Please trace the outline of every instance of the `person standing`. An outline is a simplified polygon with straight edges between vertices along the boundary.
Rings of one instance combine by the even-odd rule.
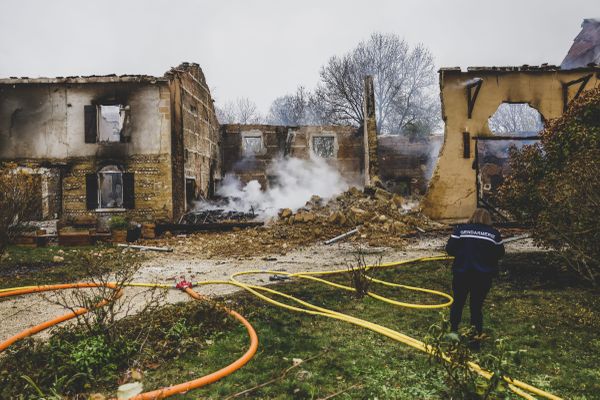
[[[454,258],[452,270],[453,275],[452,286],[454,301],[451,307],[450,314],[451,331],[456,332],[461,321],[462,312],[467,298],[470,294],[470,304],[471,324],[474,328],[478,338],[483,338],[483,314],[482,309],[484,301],[492,285],[493,277],[498,273],[498,261],[506,253],[500,233],[492,225],[492,219],[490,213],[485,209],[477,208],[467,224],[458,225],[454,230],[449,239],[446,246],[446,252]]]

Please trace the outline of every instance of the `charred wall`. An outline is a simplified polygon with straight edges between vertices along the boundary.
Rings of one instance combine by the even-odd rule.
[[[166,76],[170,78],[171,98],[171,105],[173,112],[172,130],[173,180],[174,184],[173,193],[174,214],[176,217],[185,211],[192,201],[201,197],[208,197],[213,194],[214,182],[221,178],[220,142],[219,125],[217,120],[212,98],[204,76],[198,64],[184,63],[168,72]]]
[[[583,91],[600,86],[600,67],[563,70],[557,67],[544,65],[540,67],[513,67],[471,68],[464,72],[458,68],[444,69],[440,70],[440,83],[442,107],[442,114],[445,124],[444,143],[423,204],[425,214],[436,219],[461,220],[467,219],[478,205],[476,171],[473,167],[476,154],[475,138],[482,136],[493,136],[487,122],[502,103],[526,103],[539,111],[546,121],[560,116],[567,108],[571,101]]]
[[[56,213],[66,220],[83,217],[94,218],[107,214],[124,213],[140,221],[172,218],[172,208],[170,165],[170,96],[166,81],[155,78],[148,80],[119,81],[118,77],[100,78],[66,78],[27,80],[1,80],[0,85],[0,162],[10,161],[35,170],[43,169],[48,171],[42,205],[44,217],[52,218]],[[105,165],[115,165],[130,177],[130,191],[132,208],[100,211],[89,207],[89,196],[87,176],[95,174]],[[96,110],[98,106],[120,104],[128,112],[125,121],[126,136],[120,142],[102,142],[90,139],[90,129],[98,129],[97,121],[90,123],[88,109]]]
[[[360,184],[362,179],[364,157],[363,144],[363,133],[361,129],[348,126],[310,126],[292,127],[268,125],[247,125],[232,124],[221,126],[223,174],[231,173],[239,177],[242,182],[246,183],[252,180],[258,180],[264,188],[268,185],[269,179],[267,169],[272,160],[286,156],[307,159],[315,156],[317,152],[324,152],[320,155],[331,165],[338,169],[343,177],[351,183]],[[315,143],[325,146],[316,150]]]
[[[234,174],[244,183],[257,179],[264,188],[268,184],[267,168],[271,160],[290,154],[290,149],[291,143],[288,143],[288,128],[284,126],[264,125],[250,125],[230,124],[221,126],[222,156],[222,166],[224,174]],[[248,137],[261,137],[260,151],[252,154],[245,153],[244,144],[244,139]]]
[[[432,136],[426,139],[411,141],[406,136],[396,135],[379,135],[378,140],[378,154],[380,177],[384,184],[390,191],[404,195],[425,193],[431,172],[431,166],[443,139],[441,136]]]

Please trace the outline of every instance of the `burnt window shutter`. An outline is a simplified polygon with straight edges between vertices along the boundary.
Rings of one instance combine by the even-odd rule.
[[[135,209],[135,192],[134,173],[122,173],[123,183],[123,204],[124,208],[129,209]]]
[[[471,152],[470,133],[468,132],[463,132],[463,158],[470,158]]]
[[[85,134],[85,143],[97,143],[97,110],[96,106],[92,105],[85,105],[84,108],[84,120],[85,128],[84,126]]]
[[[98,208],[98,178],[96,174],[86,174],[86,205],[88,210],[94,210]]]

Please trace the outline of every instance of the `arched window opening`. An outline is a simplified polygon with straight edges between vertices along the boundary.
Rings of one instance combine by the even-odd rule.
[[[528,136],[535,135],[541,131],[544,127],[542,115],[537,110],[526,103],[503,103],[498,108],[494,114],[488,119],[488,126],[491,132],[495,134],[502,135]]]

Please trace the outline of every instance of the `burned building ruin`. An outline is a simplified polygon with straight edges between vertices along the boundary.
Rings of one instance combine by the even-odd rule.
[[[245,125],[232,124],[221,126],[223,154],[222,172],[236,175],[244,184],[252,180],[257,180],[263,188],[268,187],[271,181],[268,171],[268,166],[273,159],[288,156],[303,159],[308,159],[312,157],[320,157],[338,170],[343,178],[347,181],[358,185],[362,184],[363,162],[364,158],[363,149],[363,133],[361,129],[350,126],[302,126],[296,127],[265,125]]]
[[[39,218],[57,218],[69,222],[85,220],[95,221],[118,213],[139,221],[173,220],[185,211],[187,202],[200,195],[209,195],[215,179],[220,178],[219,129],[211,96],[202,71],[197,64],[184,63],[160,77],[140,75],[39,78],[12,78],[0,80],[0,161],[13,163],[38,176],[41,205]]]
[[[600,67],[592,65],[584,68],[566,69],[549,65],[544,65],[537,67],[530,66],[514,67],[474,67],[462,72],[460,68],[444,68],[439,71],[443,119],[445,123],[444,143],[423,204],[424,212],[430,217],[440,220],[466,220],[478,206],[494,208],[485,201],[486,188],[492,189],[494,183],[482,181],[482,172],[488,176],[498,175],[501,171],[480,168],[481,150],[487,147],[481,145],[487,141],[504,141],[507,148],[512,143],[536,140],[535,134],[494,133],[490,126],[489,120],[502,104],[526,104],[539,112],[544,121],[558,117],[567,109],[568,105],[584,91],[600,86]]]

